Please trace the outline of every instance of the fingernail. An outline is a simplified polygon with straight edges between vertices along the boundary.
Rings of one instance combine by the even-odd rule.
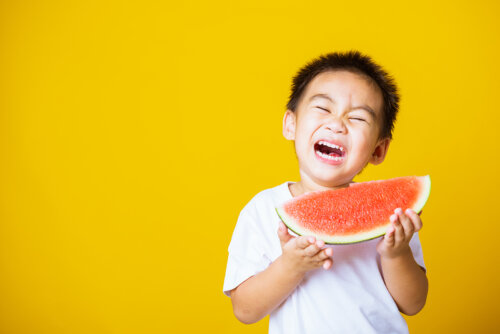
[[[401,214],[403,213],[403,210],[401,208],[397,208],[395,211],[396,213]]]
[[[397,216],[393,214],[393,215],[390,216],[391,223],[392,222],[393,222],[397,220]]]
[[[408,209],[407,208],[405,212],[408,214],[412,214],[413,212],[413,210],[409,208]]]
[[[309,237],[308,240],[310,243],[314,243],[315,241],[314,237]]]

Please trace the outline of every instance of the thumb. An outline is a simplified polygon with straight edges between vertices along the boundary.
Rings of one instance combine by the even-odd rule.
[[[285,224],[281,221],[279,222],[278,235],[280,241],[282,248],[289,240],[293,238],[288,232],[288,229]]]

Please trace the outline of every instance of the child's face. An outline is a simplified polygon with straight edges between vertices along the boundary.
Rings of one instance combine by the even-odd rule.
[[[286,111],[283,123],[283,130],[285,138],[295,141],[295,147],[302,180],[321,187],[336,187],[348,184],[369,162],[377,164],[383,161],[389,145],[390,139],[379,139],[382,123],[382,111],[383,101],[380,89],[363,77],[354,73],[343,70],[324,72],[316,76],[308,85],[295,112]]]

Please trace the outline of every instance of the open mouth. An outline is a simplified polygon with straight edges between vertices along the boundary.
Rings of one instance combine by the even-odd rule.
[[[345,149],[341,146],[323,140],[319,140],[314,146],[314,149],[317,155],[321,157],[330,161],[340,161],[344,159],[346,153]]]

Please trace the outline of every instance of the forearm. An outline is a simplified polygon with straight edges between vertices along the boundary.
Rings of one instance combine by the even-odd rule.
[[[424,270],[416,263],[410,249],[409,251],[394,258],[381,258],[382,272],[386,286],[401,312],[408,315],[413,315],[419,312],[425,304],[428,290],[428,281]]]
[[[256,322],[270,313],[286,299],[302,280],[305,274],[292,270],[287,267],[281,255],[263,271],[251,277],[230,292],[235,316],[241,321],[248,324]]]

